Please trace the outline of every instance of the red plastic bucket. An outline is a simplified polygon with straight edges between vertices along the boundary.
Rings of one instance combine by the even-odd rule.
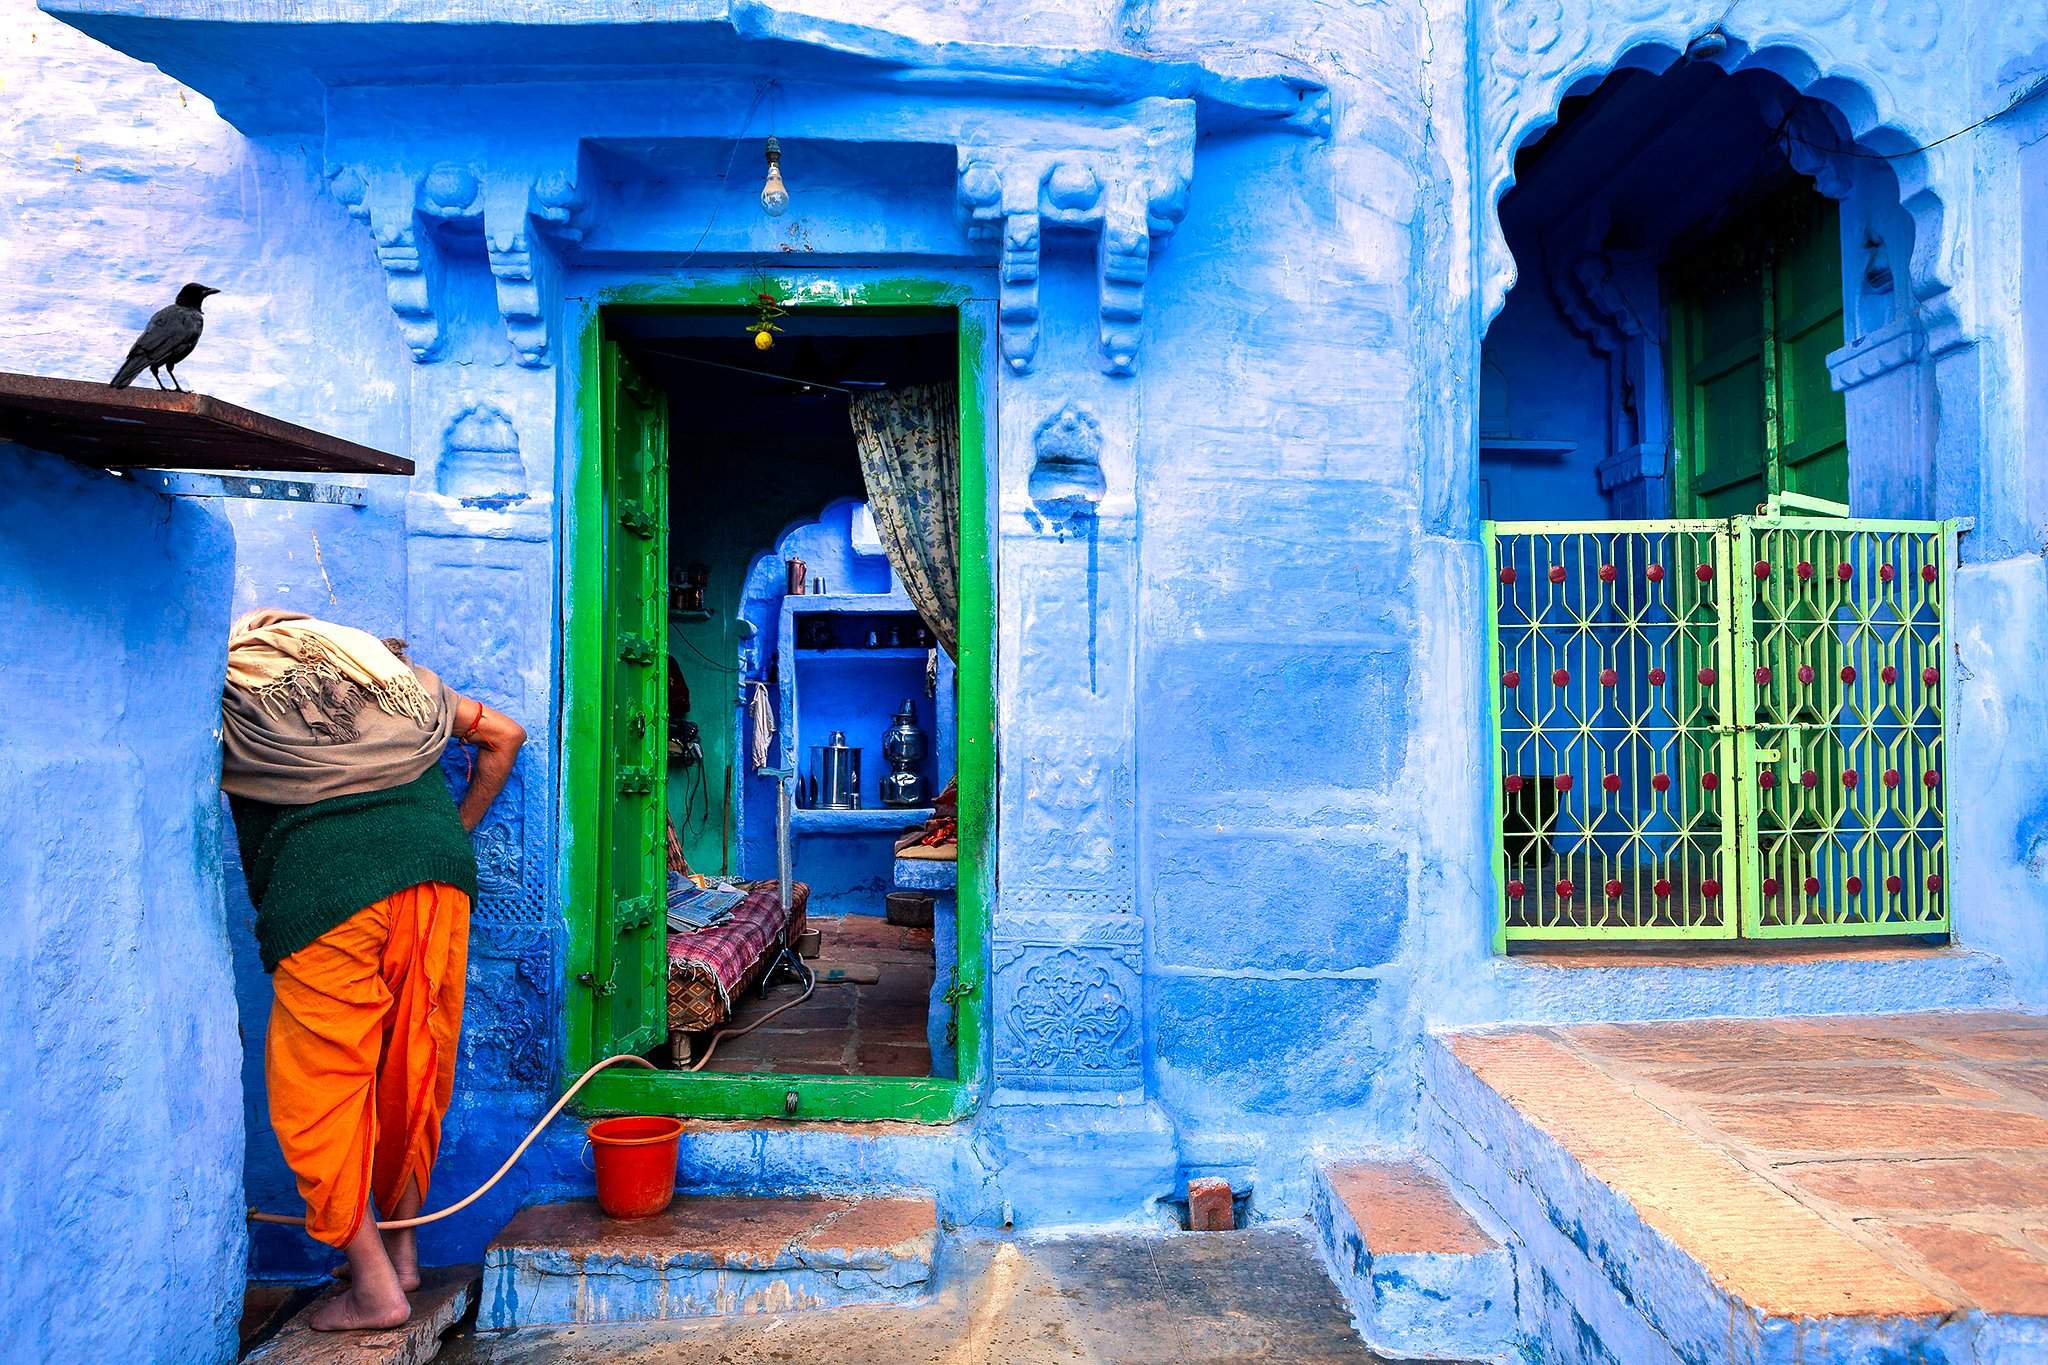
[[[587,1136],[593,1150],[597,1199],[603,1211],[617,1220],[648,1218],[665,1210],[673,1200],[682,1122],[672,1117],[630,1116],[603,1119],[588,1125]]]

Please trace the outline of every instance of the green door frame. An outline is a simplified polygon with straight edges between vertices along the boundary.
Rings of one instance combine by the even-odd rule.
[[[598,948],[592,889],[599,885],[602,823],[588,817],[602,799],[604,622],[602,611],[578,610],[579,604],[602,601],[606,533],[611,520],[604,465],[604,317],[617,313],[752,309],[757,293],[769,289],[793,312],[842,308],[950,310],[956,315],[959,362],[962,560],[957,773],[959,786],[958,981],[955,994],[958,1079],[652,1071],[616,1067],[591,1081],[579,1105],[588,1112],[642,1112],[708,1117],[951,1122],[973,1113],[986,1086],[986,971],[989,910],[994,901],[994,572],[990,464],[994,394],[988,391],[991,305],[959,277],[852,271],[776,274],[706,271],[672,279],[609,286],[563,300],[577,378],[560,399],[574,406],[575,449],[565,452],[561,616],[564,627],[560,724],[559,877],[569,934],[565,957],[563,1086],[599,1058],[593,986]]]

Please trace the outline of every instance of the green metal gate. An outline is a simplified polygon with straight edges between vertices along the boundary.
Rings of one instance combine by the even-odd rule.
[[[1489,584],[1489,689],[1496,739],[1493,796],[1499,946],[1529,940],[1780,938],[1945,933],[1948,929],[1943,773],[1947,673],[1944,610],[1955,528],[1950,524],[1781,515],[1714,520],[1485,524]]]

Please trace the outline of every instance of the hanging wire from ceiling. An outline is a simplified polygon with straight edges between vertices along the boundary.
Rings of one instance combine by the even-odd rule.
[[[719,176],[719,194],[714,198],[710,215],[696,242],[678,266],[685,267],[692,263],[703,247],[717,223],[725,196],[722,191],[729,182],[740,151],[752,126],[754,117],[775,85],[772,81],[757,82],[753,98],[732,141],[725,167]]]

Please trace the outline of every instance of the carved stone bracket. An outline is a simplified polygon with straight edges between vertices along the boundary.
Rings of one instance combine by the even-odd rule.
[[[402,338],[417,362],[439,360],[447,338],[442,280],[443,254],[451,237],[471,241],[480,233],[496,287],[498,305],[520,365],[533,369],[546,364],[550,351],[548,291],[555,262],[543,240],[574,241],[582,236],[585,198],[565,171],[487,176],[474,165],[444,160],[420,174],[345,164],[328,168],[328,188],[354,218],[369,228]]]
[[[958,151],[958,200],[971,239],[1001,242],[999,326],[1003,358],[1015,373],[1028,373],[1035,359],[1040,319],[1038,289],[1042,232],[1049,229],[1097,234],[1099,344],[1106,371],[1119,376],[1134,373],[1154,237],[1168,236],[1184,215],[1193,166],[1193,108],[1187,101],[1157,99],[1138,102],[1132,124],[1107,131],[1099,145],[1048,147],[1028,142],[961,144]]]
[[[550,351],[548,296],[556,260],[543,238],[570,243],[582,239],[587,200],[566,172],[547,172],[531,180],[515,179],[493,182],[486,196],[484,227],[486,247],[500,311],[520,366],[538,369],[546,364]]]

